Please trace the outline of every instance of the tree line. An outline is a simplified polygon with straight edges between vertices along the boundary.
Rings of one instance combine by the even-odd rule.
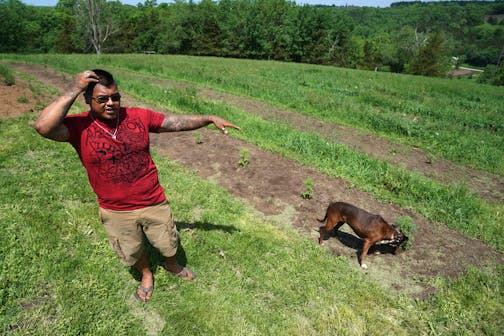
[[[504,48],[504,1],[397,2],[386,8],[321,6],[301,5],[285,0],[202,0],[198,2],[181,0],[159,4],[154,0],[147,0],[134,6],[124,5],[119,1],[93,0],[60,0],[55,7],[28,6],[17,0],[0,0],[0,53],[135,53],[142,52],[277,60],[328,65],[359,69],[379,70],[430,76],[444,76],[452,65],[461,63],[493,69],[493,81],[500,75],[504,85],[504,76],[501,65]]]

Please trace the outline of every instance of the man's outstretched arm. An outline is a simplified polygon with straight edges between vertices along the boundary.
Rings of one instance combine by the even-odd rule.
[[[194,130],[208,125],[213,123],[215,126],[225,134],[227,134],[227,130],[226,127],[231,127],[240,130],[240,128],[234,124],[222,118],[216,116],[208,115],[167,115],[164,120],[160,129],[159,128],[159,132],[173,132]]]

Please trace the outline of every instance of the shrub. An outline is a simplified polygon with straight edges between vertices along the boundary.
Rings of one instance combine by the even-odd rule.
[[[403,249],[406,250],[412,247],[414,239],[413,233],[417,231],[417,227],[414,223],[412,218],[408,216],[404,216],[396,219],[396,222],[399,226],[405,235],[409,238],[407,242],[403,245]]]
[[[500,86],[504,85],[504,66],[500,65],[502,66],[497,67],[494,65],[490,64],[485,67],[485,70],[481,76],[479,77],[478,82],[491,85]]]
[[[0,64],[0,77],[2,77],[6,85],[9,86],[15,84],[15,78],[10,68],[4,65]]]

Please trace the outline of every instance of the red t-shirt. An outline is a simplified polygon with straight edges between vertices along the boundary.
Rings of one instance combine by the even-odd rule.
[[[98,202],[101,207],[112,210],[133,210],[152,205],[164,201],[165,197],[164,191],[159,182],[157,169],[150,154],[150,147],[149,132],[158,132],[164,119],[164,115],[147,109],[139,108],[121,107],[119,117],[119,123],[115,140],[96,123],[113,133],[116,125],[116,119],[106,124],[100,121],[92,121],[88,111],[81,114],[69,115],[63,120],[70,133],[69,141],[77,152],[83,165],[87,171],[89,181],[98,198]]]

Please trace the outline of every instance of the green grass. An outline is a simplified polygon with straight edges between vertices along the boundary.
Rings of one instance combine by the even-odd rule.
[[[503,300],[504,277],[504,265],[497,265],[496,271],[500,276],[489,276],[480,270],[470,269],[464,277],[451,281],[444,278],[436,278],[433,283],[439,294],[426,301],[418,301],[418,309],[424,314],[425,310],[433,314],[425,318],[429,326],[430,333],[434,335],[502,335],[504,328],[504,304]],[[484,321],[494,321],[497,323],[490,325],[484,325]],[[498,300],[488,299],[492,296]],[[458,316],[457,320],[452,318]],[[478,306],[480,311],[476,311]]]
[[[11,85],[15,84],[15,78],[11,69],[8,67],[2,64],[0,64],[0,77],[5,85]]]
[[[417,146],[437,156],[504,176],[504,93],[501,88],[463,81],[353,70],[302,64],[213,58],[209,57],[122,55],[86,56],[72,55],[0,55],[3,59],[14,59],[46,64],[74,73],[86,68],[100,67],[122,69],[169,79],[180,80],[260,99],[275,105],[315,117],[330,123],[336,122],[368,130],[410,145]]]
[[[0,334],[27,335],[117,335],[159,334],[165,335],[501,335],[503,330],[504,304],[504,267],[495,264],[479,270],[472,269],[454,279],[439,277],[429,280],[438,293],[424,301],[383,290],[363,273],[349,266],[346,259],[333,257],[329,252],[302,238],[291,229],[263,217],[246,205],[234,199],[224,190],[200,179],[168,160],[155,156],[162,184],[166,187],[182,239],[181,259],[186,259],[199,277],[192,283],[183,283],[156,267],[156,287],[152,301],[146,307],[132,301],[138,275],[121,265],[111,250],[98,218],[96,201],[79,161],[71,146],[42,139],[28,124],[36,117],[27,115],[0,121],[0,221],[3,227],[0,243]],[[149,83],[136,81],[138,74],[119,70],[120,88],[146,101],[182,113],[205,113],[219,114],[239,124],[243,131],[231,133],[262,147],[296,159],[328,173],[343,177],[380,198],[421,209],[427,217],[445,216],[443,222],[465,233],[477,236],[502,249],[502,205],[488,204],[459,186],[445,186],[375,161],[312,134],[302,133],[222,105],[195,99],[196,88],[168,89]],[[71,56],[63,64],[67,71],[75,72],[83,70]],[[154,253],[151,259],[154,266],[158,256]],[[46,94],[34,83],[40,95]]]
[[[213,114],[219,115],[240,125],[242,131],[233,135],[263,148],[297,160],[305,164],[312,166],[329,175],[343,178],[357,187],[370,193],[381,200],[398,204],[404,207],[412,207],[431,221],[444,223],[454,229],[482,240],[499,249],[504,250],[503,230],[504,208],[503,204],[490,204],[467,191],[464,185],[445,185],[419,175],[370,158],[363,154],[357,153],[347,147],[330,141],[316,134],[301,132],[275,122],[265,120],[219,103],[202,101],[196,97],[196,88],[167,88],[157,85],[153,77],[149,82],[130,73],[120,73],[123,80],[121,87],[137,97],[160,107],[168,108],[180,113]]]
[[[182,239],[181,255],[197,273],[198,279],[185,284],[155,267],[156,287],[153,298],[146,307],[132,301],[131,296],[137,284],[134,273],[122,266],[110,248],[98,218],[95,196],[90,189],[83,169],[71,146],[42,139],[28,124],[32,116],[0,121],[0,203],[3,232],[0,238],[0,333],[15,335],[108,335],[143,335],[146,329],[161,335],[383,335],[450,334],[497,335],[502,325],[502,267],[473,271],[453,281],[439,278],[435,284],[440,293],[425,303],[382,290],[362,273],[350,267],[345,258],[335,258],[327,251],[300,237],[292,230],[267,221],[245,205],[229,196],[225,190],[194,176],[168,160],[155,156],[162,183],[167,189]]]
[[[343,178],[357,187],[370,193],[379,199],[415,209],[431,221],[445,223],[451,228],[482,240],[503,252],[504,248],[503,232],[504,204],[490,204],[467,191],[464,184],[444,185],[414,173],[371,159],[344,146],[327,140],[319,135],[296,131],[288,126],[265,120],[219,103],[203,101],[196,96],[197,87],[179,88],[166,88],[155,80],[164,77],[170,68],[194,70],[194,57],[154,57],[146,64],[138,64],[136,55],[122,56],[107,56],[93,59],[103,66],[111,65],[121,89],[151,104],[183,113],[208,114],[220,115],[240,125],[243,130],[235,135],[246,141],[314,167],[329,175]],[[395,82],[423,88],[424,94],[412,90],[403,90],[396,94],[413,100],[407,103],[413,107],[415,101],[425,101],[437,96],[443,106],[453,105],[460,95],[455,87],[449,86],[450,80],[436,81],[419,77],[407,77],[407,82],[400,75]],[[375,89],[384,90],[375,86],[382,81],[379,76],[388,74],[372,74],[376,80],[372,81],[362,78],[358,82],[355,73],[349,70],[315,67],[312,72],[321,77],[321,83],[328,74],[324,72],[341,71],[341,75],[356,86],[364,86],[368,90],[358,95],[348,95],[354,99],[360,100]],[[49,62],[61,60],[59,67],[67,71],[95,67],[88,57],[43,55],[32,58]],[[504,153],[503,143],[495,144],[504,138],[500,134],[477,141],[485,148],[481,141],[492,143],[492,152],[486,159],[499,166],[504,160],[494,157]],[[439,125],[443,125],[444,133],[454,138],[461,144],[468,142],[466,135],[456,134],[456,129],[447,127],[446,111],[438,113],[431,112]],[[484,113],[475,108],[470,112],[487,123],[492,123],[493,111],[499,111],[500,106],[494,101],[494,106]],[[259,63],[257,68],[268,67],[274,74],[292,64]],[[238,74],[228,70],[228,77],[250,75],[250,79],[242,79],[247,83],[258,83],[258,79],[245,70]],[[199,73],[217,73],[212,67],[200,66],[198,75],[191,73],[193,77],[209,79]],[[468,147],[459,147],[455,155],[467,155],[473,151]],[[383,104],[393,105],[395,101],[391,95],[388,100],[383,96],[378,97]],[[481,84],[475,92],[461,91],[473,95],[474,100],[482,100],[475,95],[482,94]],[[228,69],[238,69],[239,60],[229,60]],[[213,63],[213,58],[201,60],[223,71],[222,66]],[[395,124],[385,115],[375,120],[383,123]],[[285,78],[303,73],[299,71],[286,71]],[[140,72],[122,71],[117,65]],[[150,72],[156,72],[156,76],[141,75]],[[369,99],[364,106],[374,105]],[[399,91],[399,86],[390,85]],[[261,91],[258,84],[255,90]],[[250,62],[245,61],[243,68]]]

